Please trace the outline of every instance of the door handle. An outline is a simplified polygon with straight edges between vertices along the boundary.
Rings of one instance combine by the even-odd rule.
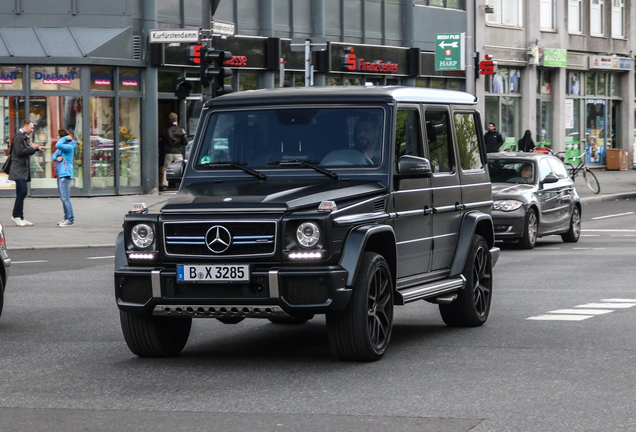
[[[455,205],[455,211],[460,211],[465,209],[467,207],[463,204],[457,203]]]
[[[428,207],[429,206],[425,206],[424,209],[424,214],[425,216],[429,215],[433,213],[433,209]]]

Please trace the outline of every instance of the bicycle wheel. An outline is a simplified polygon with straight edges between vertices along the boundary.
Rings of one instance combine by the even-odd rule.
[[[583,172],[583,176],[585,181],[587,185],[593,193],[598,194],[600,193],[600,185],[595,175],[589,168],[585,168]]]
[[[569,163],[565,163],[566,169],[568,170],[568,174],[570,178],[574,181],[574,180],[576,176],[576,171],[575,167],[571,164]]]

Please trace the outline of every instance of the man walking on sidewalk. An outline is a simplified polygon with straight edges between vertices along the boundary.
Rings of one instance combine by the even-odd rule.
[[[503,139],[500,133],[496,129],[495,123],[490,122],[488,126],[488,132],[486,132],[484,136],[486,143],[486,148],[488,153],[499,152],[500,148],[503,143]]]
[[[43,151],[45,147],[36,143],[30,143],[30,136],[34,131],[34,123],[26,118],[22,123],[22,127],[12,140],[10,155],[12,162],[8,179],[15,181],[16,187],[16,197],[11,220],[18,226],[23,227],[30,226],[34,224],[24,219],[23,209],[24,205],[24,200],[27,195],[27,183],[31,181],[30,164],[30,157],[38,150]]]
[[[172,123],[171,127],[168,129],[165,141],[164,149],[165,153],[164,164],[164,172],[162,182],[161,191],[167,190],[169,183],[167,179],[167,169],[170,164],[183,160],[183,150],[187,145],[187,138],[185,130],[178,125],[178,117],[176,113],[170,113],[169,118]]]

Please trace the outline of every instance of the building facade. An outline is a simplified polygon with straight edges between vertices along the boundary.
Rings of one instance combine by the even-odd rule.
[[[159,181],[161,154],[158,142],[162,131],[169,127],[168,114],[175,111],[190,136],[194,134],[202,104],[201,87],[193,81],[192,93],[183,99],[175,96],[175,82],[179,77],[198,78],[199,70],[189,57],[190,44],[148,44],[148,34],[153,29],[203,28],[206,20],[201,18],[210,7],[209,0],[46,0],[0,0],[0,97],[5,120],[2,125],[0,158],[8,156],[10,142],[24,117],[35,122],[34,140],[48,147],[32,157],[32,180],[29,191],[32,196],[57,196],[52,155],[59,128],[69,129],[78,143],[72,192],[74,196],[145,193],[156,190]],[[465,90],[465,75],[462,71],[440,72],[434,68],[434,37],[435,33],[464,32],[467,26],[464,0],[222,0],[213,19],[235,23],[235,37],[213,39],[213,47],[231,50],[233,57],[229,65],[235,72],[230,82],[235,91],[262,88],[305,85],[304,53],[291,48],[292,38],[324,38],[329,42],[326,51],[312,53],[313,85],[361,85],[400,84]],[[0,196],[10,196],[14,193],[12,184],[0,175]]]
[[[513,148],[526,130],[530,130],[535,141],[539,146],[550,147],[555,151],[565,151],[570,159],[585,151],[587,164],[598,166],[606,166],[608,149],[627,149],[633,162],[634,131],[636,126],[633,48],[635,11],[630,2],[622,0],[478,0],[475,17],[477,31],[475,36],[477,52],[493,55],[498,64],[496,75],[478,77],[476,88],[485,122],[494,122],[506,141],[505,147]]]

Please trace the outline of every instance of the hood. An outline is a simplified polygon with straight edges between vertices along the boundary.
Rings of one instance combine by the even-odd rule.
[[[337,181],[329,180],[318,182],[314,179],[310,181],[288,180],[279,180],[271,179],[266,181],[250,181],[214,183],[215,182],[192,184],[180,190],[162,209],[162,213],[199,212],[252,212],[281,213],[305,207],[317,207],[322,200],[348,200],[386,193],[386,188],[378,182],[350,181]]]
[[[530,193],[536,192],[538,189],[536,185],[530,184],[501,183],[492,183],[492,192],[493,198],[497,198],[501,196],[520,195],[524,195]]]

